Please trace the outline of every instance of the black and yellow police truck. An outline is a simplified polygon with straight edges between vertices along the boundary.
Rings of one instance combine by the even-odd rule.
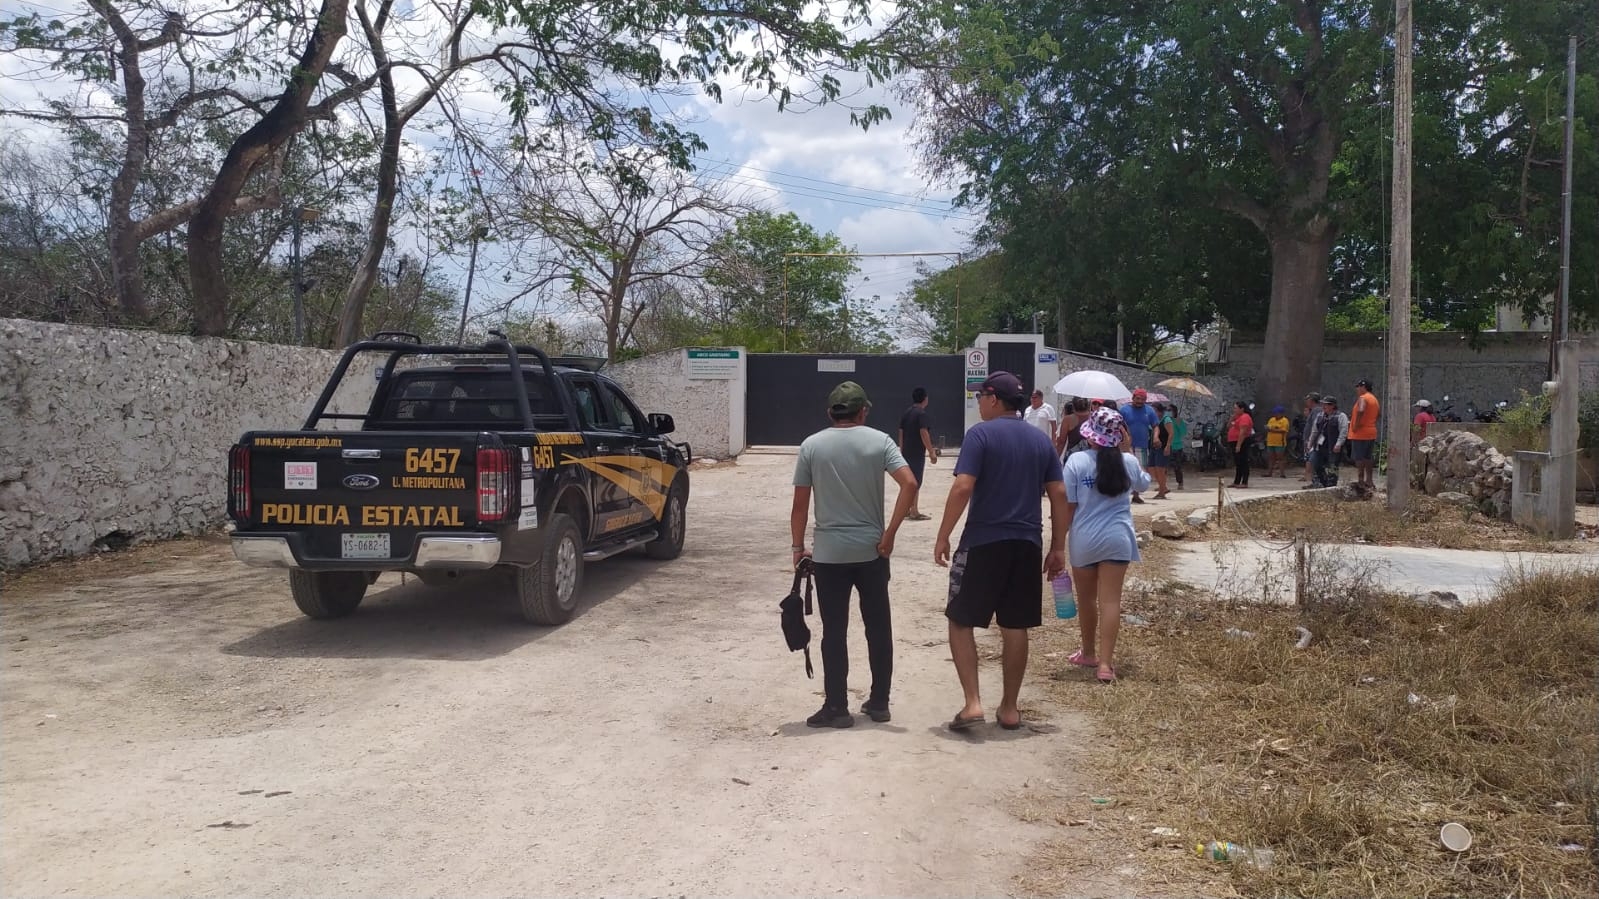
[[[479,347],[425,345],[413,335],[385,331],[347,348],[300,431],[249,431],[230,449],[228,510],[234,556],[246,565],[287,568],[292,595],[301,612],[315,619],[350,615],[383,571],[412,572],[429,584],[442,584],[473,570],[499,569],[507,573],[529,622],[551,625],[567,622],[577,605],[585,564],[640,547],[653,559],[675,559],[684,545],[691,448],[666,439],[675,426],[670,414],[642,414],[620,386],[600,373],[600,359],[549,356],[535,347],[513,345],[498,335]],[[370,402],[363,412],[333,412],[348,377],[376,377]],[[358,357],[377,363],[362,376],[351,371]]]

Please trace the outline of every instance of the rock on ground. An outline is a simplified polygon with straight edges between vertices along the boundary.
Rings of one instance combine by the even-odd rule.
[[[1153,535],[1166,539],[1179,540],[1187,536],[1189,528],[1180,520],[1175,512],[1164,512],[1153,517],[1150,521],[1150,529]]]

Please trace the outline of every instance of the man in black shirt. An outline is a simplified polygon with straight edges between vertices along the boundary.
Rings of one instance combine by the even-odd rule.
[[[899,425],[898,443],[908,465],[915,477],[918,488],[922,485],[925,464],[930,459],[935,465],[939,455],[930,435],[931,417],[927,411],[928,399],[925,387],[916,387],[912,393],[912,403],[902,415]],[[917,521],[928,520],[930,516],[919,512],[919,491],[918,499],[914,501],[908,519]]]

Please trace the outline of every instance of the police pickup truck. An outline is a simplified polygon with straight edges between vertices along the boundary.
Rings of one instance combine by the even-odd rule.
[[[293,600],[306,616],[331,619],[351,614],[382,571],[412,572],[435,586],[473,570],[500,569],[510,576],[526,620],[550,626],[568,621],[576,606],[586,564],[638,547],[655,559],[675,559],[684,545],[691,449],[664,437],[675,429],[670,414],[643,415],[619,386],[599,373],[598,359],[552,358],[537,348],[513,345],[498,335],[480,347],[423,345],[414,335],[386,331],[347,348],[300,431],[249,431],[229,450],[228,504],[233,554],[246,565],[287,568]],[[356,358],[371,359],[377,387],[363,412],[333,412]]]

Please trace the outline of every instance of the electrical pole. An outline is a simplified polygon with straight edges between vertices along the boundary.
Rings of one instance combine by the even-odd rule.
[[[457,339],[457,344],[461,344],[464,340],[464,334],[467,322],[475,274],[475,267],[479,240],[484,235],[484,229],[480,226],[475,226],[472,231],[471,238],[468,275],[465,287],[462,312]]]
[[[1410,353],[1411,283],[1412,68],[1413,29],[1411,0],[1396,0],[1393,137],[1391,268],[1387,365],[1387,503],[1390,510],[1403,511],[1407,505],[1410,486],[1411,437],[1410,397],[1411,381]]]
[[[304,346],[305,334],[304,286],[301,268],[301,248],[303,211],[301,207],[295,207],[293,211],[291,257],[291,268],[293,307],[294,345]]]

